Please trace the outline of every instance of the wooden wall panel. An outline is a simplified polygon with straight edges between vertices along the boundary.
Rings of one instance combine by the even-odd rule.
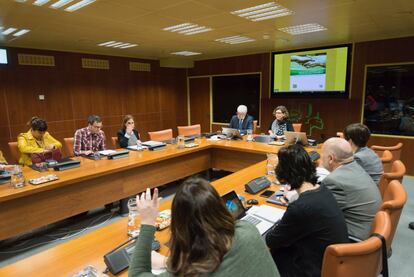
[[[195,62],[195,67],[189,71],[189,76],[199,76],[242,73],[251,72],[262,72],[261,118],[260,127],[257,132],[266,132],[273,119],[272,112],[277,105],[286,105],[290,113],[298,115],[303,125],[302,130],[317,139],[333,136],[348,124],[361,121],[364,76],[365,72],[365,65],[370,64],[410,62],[414,62],[414,52],[411,47],[414,43],[414,37],[407,38],[391,39],[387,40],[355,43],[354,47],[351,83],[351,97],[347,99],[276,98],[269,98],[270,90],[270,53],[266,53],[201,61]],[[385,145],[393,145],[396,140],[404,142],[406,151],[414,146],[414,140],[401,138],[397,139],[383,138],[372,138],[373,142]],[[414,156],[402,154],[402,160],[406,164],[409,174],[414,175]],[[222,126],[213,126],[214,131]]]
[[[87,126],[87,117],[91,114],[99,114],[103,119],[103,129],[106,134],[108,148],[112,147],[110,137],[115,136],[117,131],[121,128],[122,119],[125,114],[131,114],[135,116],[136,125],[142,135],[143,139],[148,139],[147,132],[164,128],[172,128],[187,123],[187,108],[186,69],[160,68],[158,61],[118,57],[28,49],[9,48],[10,65],[0,67],[0,77],[2,84],[0,91],[0,149],[5,153],[6,157],[10,157],[7,142],[11,140],[15,141],[18,134],[28,130],[26,123],[34,114],[47,120],[50,133],[62,142],[64,137],[72,137],[76,129]],[[27,66],[19,65],[17,59],[17,53],[51,55],[55,57],[55,67]],[[81,68],[81,58],[92,58],[109,60],[110,66],[109,70]],[[151,72],[129,71],[129,61],[147,62],[151,64]],[[37,100],[40,93],[46,96],[44,101]]]

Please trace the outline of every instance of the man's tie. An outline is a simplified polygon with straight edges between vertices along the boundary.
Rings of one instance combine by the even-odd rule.
[[[242,130],[243,119],[240,119],[239,122],[239,130]]]

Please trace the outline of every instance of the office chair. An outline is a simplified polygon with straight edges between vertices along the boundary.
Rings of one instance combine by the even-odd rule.
[[[323,261],[321,273],[321,277],[346,277],[353,276],[376,277],[379,275],[382,270],[382,243],[379,237],[371,237],[366,240],[355,243],[334,244],[327,247],[325,251]],[[376,215],[373,224],[372,232],[382,235],[388,242],[391,230],[391,221],[387,212],[379,211]]]
[[[197,136],[201,134],[201,125],[199,124],[194,124],[196,125],[184,126],[177,126],[178,131],[178,135],[190,137],[189,136]]]
[[[13,163],[18,164],[20,157],[20,152],[18,148],[18,143],[16,142],[10,142],[8,143],[9,147],[12,157],[13,160],[11,161],[9,161],[9,163]]]
[[[162,141],[171,140],[173,137],[173,133],[172,129],[165,129],[165,130],[150,132],[148,132],[150,140],[157,141]]]

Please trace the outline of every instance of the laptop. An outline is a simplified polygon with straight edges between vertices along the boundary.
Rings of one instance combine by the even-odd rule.
[[[304,132],[295,132],[285,131],[284,134],[286,138],[286,141],[284,141],[288,144],[294,144],[299,143],[305,146],[309,144],[307,138],[306,133]]]
[[[228,137],[234,139],[242,139],[242,136],[239,130],[237,129],[225,127],[222,127],[222,134],[224,134]]]
[[[234,190],[222,196],[222,197],[228,209],[233,216],[237,219],[241,220],[245,220],[251,223],[256,226],[260,233],[262,235],[268,231],[277,221],[281,219],[285,211],[281,209],[276,208],[266,205],[256,206],[252,206],[247,212]]]

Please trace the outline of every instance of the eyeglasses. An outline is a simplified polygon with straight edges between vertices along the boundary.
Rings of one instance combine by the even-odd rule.
[[[130,125],[134,124],[134,122],[127,122],[128,125]]]

